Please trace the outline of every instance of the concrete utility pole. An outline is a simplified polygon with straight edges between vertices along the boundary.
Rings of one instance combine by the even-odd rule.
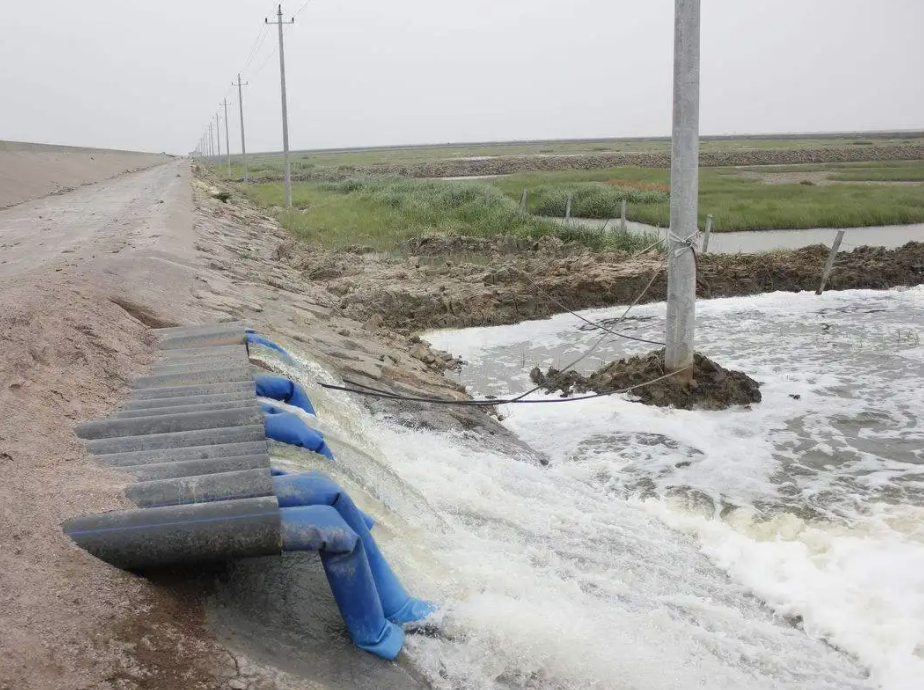
[[[699,129],[700,16],[700,0],[675,0],[674,76],[670,211],[670,225],[668,247],[668,275],[665,367],[669,373],[690,367],[678,377],[689,381],[693,375],[696,280],[696,260],[694,244],[697,230]]]
[[[213,156],[214,150],[213,127],[213,125],[210,121],[209,126],[209,157]]]
[[[242,87],[249,84],[246,82],[242,83],[240,73],[238,76],[236,84],[238,88],[239,102],[240,129],[241,133],[241,140],[242,176],[244,182],[247,182],[247,172],[246,151],[245,140],[244,117],[242,94]]]
[[[220,114],[216,112],[215,120],[215,124],[217,151],[217,155],[220,159],[221,154],[220,139],[221,130],[220,125]]]
[[[227,166],[230,174],[231,166],[231,159],[229,137],[229,128],[228,107],[227,98],[223,99],[225,121],[226,147]]]
[[[284,164],[285,208],[291,208],[292,204],[291,181],[291,175],[289,155],[287,104],[285,70],[283,33],[283,24],[294,24],[294,18],[284,22],[280,3],[277,8],[277,19],[272,22],[265,18],[266,24],[277,24],[278,30],[280,69],[283,136]]]

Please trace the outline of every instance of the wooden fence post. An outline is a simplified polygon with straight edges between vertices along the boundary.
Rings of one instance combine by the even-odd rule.
[[[701,253],[704,254],[708,252],[708,247],[710,239],[713,226],[713,216],[709,213],[706,218],[706,222],[704,235]]]
[[[823,292],[831,272],[840,246],[845,233],[845,230],[838,230],[837,234],[826,262],[823,273],[820,286],[816,292],[816,295],[822,295]]]

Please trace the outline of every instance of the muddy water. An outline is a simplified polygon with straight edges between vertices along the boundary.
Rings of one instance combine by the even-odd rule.
[[[243,563],[226,573],[213,613],[228,635],[269,660],[333,688],[413,688],[521,690],[686,690],[690,689],[915,690],[924,668],[924,512],[923,441],[917,412],[924,406],[924,351],[919,324],[924,323],[924,290],[785,295],[710,301],[701,307],[700,345],[708,354],[763,381],[765,401],[752,410],[705,413],[646,408],[623,399],[607,398],[562,405],[525,405],[502,410],[507,428],[551,461],[546,468],[477,433],[445,433],[398,424],[369,412],[345,394],[324,392],[316,383],[336,379],[302,352],[295,368],[275,360],[277,369],[308,385],[337,463],[273,448],[274,463],[288,469],[322,469],[341,483],[378,522],[373,533],[410,591],[441,603],[434,636],[411,635],[398,664],[385,664],[351,647],[316,562],[310,554]],[[524,390],[531,366],[557,364],[583,351],[596,335],[577,327],[571,315],[513,326],[435,333],[429,339],[469,361],[461,377],[479,394]],[[663,330],[663,304],[639,307],[625,328],[654,337]],[[600,348],[600,359],[637,351],[611,342]],[[606,320],[619,310],[593,313]]]
[[[884,292],[860,291],[824,294],[776,294],[702,302],[698,307],[698,348],[726,366],[745,371],[762,383],[763,402],[749,410],[694,412],[653,409],[615,397],[556,405],[507,406],[505,425],[529,444],[544,447],[552,458],[551,473],[585,484],[588,491],[644,513],[692,540],[691,545],[729,576],[727,588],[742,587],[797,630],[807,646],[822,640],[846,653],[825,668],[801,668],[800,678],[773,679],[775,687],[824,687],[837,671],[849,674],[856,660],[870,673],[869,686],[886,690],[916,690],[924,670],[924,287]],[[434,345],[462,356],[469,363],[460,376],[476,394],[505,396],[529,388],[528,370],[534,365],[561,367],[586,350],[598,336],[568,315],[514,326],[439,332],[426,336]],[[622,329],[646,338],[661,339],[664,329],[664,304],[636,308]],[[579,366],[588,370],[614,358],[641,351],[625,341],[607,342]],[[639,556],[652,567],[665,567],[677,577],[678,596],[685,600],[694,581],[678,559],[668,566],[653,552]],[[759,663],[800,665],[793,651],[775,637]],[[715,643],[713,613],[700,601],[692,620]],[[746,625],[730,634],[744,645],[756,642]],[[620,309],[583,312],[593,319],[612,320]],[[739,683],[741,688],[762,687],[761,673]],[[727,602],[726,616],[736,609],[747,619],[741,602]],[[724,658],[729,668],[738,668],[742,658]],[[648,588],[632,588],[634,596],[649,596]],[[609,575],[621,578],[621,562]]]
[[[804,229],[800,230],[774,230],[712,233],[708,250],[713,253],[754,253],[777,250],[795,249],[818,244],[832,245],[838,229]],[[899,247],[910,241],[924,241],[924,224],[909,225],[853,228],[846,229],[841,250],[849,250],[861,246],[880,246],[888,248]],[[654,233],[666,237],[666,229],[641,223],[629,222],[626,228],[639,234]],[[573,222],[595,228],[603,228],[606,222],[594,219],[575,219]],[[606,226],[609,230],[620,226],[618,220],[608,222]]]

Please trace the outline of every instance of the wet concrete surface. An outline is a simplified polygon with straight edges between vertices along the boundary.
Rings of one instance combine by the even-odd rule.
[[[313,553],[290,553],[282,556],[243,560],[228,564],[217,576],[208,608],[211,627],[223,643],[241,651],[256,660],[295,675],[309,678],[331,690],[411,690],[430,687],[413,671],[404,652],[393,662],[387,662],[359,649],[352,644],[329,587],[318,556]]]

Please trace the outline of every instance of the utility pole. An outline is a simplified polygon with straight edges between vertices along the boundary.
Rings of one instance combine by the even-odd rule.
[[[281,88],[282,117],[283,133],[284,167],[285,207],[292,208],[291,177],[289,154],[287,104],[285,70],[283,35],[283,24],[294,24],[294,18],[284,22],[280,3],[277,7],[277,19],[272,22],[265,18],[265,24],[277,24],[278,30]]]
[[[220,127],[220,114],[216,112],[215,120],[215,124],[217,151],[217,155],[219,158],[219,163],[220,161],[221,152],[220,139],[221,139],[220,134],[221,134]]]
[[[213,127],[213,125],[210,120],[209,125],[209,157],[213,156],[214,150]]]
[[[242,94],[242,87],[249,84],[247,83],[242,83],[240,73],[238,76],[236,84],[238,88],[239,102],[239,113],[240,119],[242,163],[243,181],[247,182],[247,169],[246,154],[243,105]]]
[[[223,99],[225,121],[226,147],[227,166],[230,176],[231,166],[231,159],[229,137],[229,128],[228,107],[227,98]]]
[[[673,120],[671,166],[670,227],[668,238],[668,271],[665,366],[668,373],[687,369],[678,377],[682,380],[693,380],[696,283],[696,258],[694,244],[697,232],[699,129],[700,18],[700,0],[675,0]]]

